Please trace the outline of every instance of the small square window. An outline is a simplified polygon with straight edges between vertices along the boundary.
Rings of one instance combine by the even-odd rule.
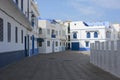
[[[89,47],[89,43],[90,42],[86,41],[86,47]]]
[[[42,42],[40,42],[38,43],[39,47],[42,47]]]

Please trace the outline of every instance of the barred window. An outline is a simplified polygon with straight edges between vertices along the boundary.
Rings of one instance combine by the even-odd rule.
[[[15,27],[15,42],[18,43],[18,29],[19,28]]]
[[[21,43],[23,43],[23,30],[21,30]]]
[[[56,48],[58,46],[58,42],[56,40]]]
[[[8,22],[7,24],[8,30],[8,42],[11,42],[11,23]]]
[[[0,18],[0,41],[3,41],[3,20],[4,19]]]

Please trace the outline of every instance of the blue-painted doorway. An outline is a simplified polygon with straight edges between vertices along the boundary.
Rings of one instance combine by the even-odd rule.
[[[79,50],[80,44],[79,46],[79,42],[72,42],[71,49],[74,50]]]

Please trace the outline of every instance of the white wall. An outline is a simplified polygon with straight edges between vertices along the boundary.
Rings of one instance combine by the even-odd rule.
[[[51,46],[49,47],[47,47],[47,41],[46,44],[43,45],[46,45],[46,49],[43,49],[47,51],[40,50],[43,48],[41,48],[39,49],[40,53],[42,53],[47,52],[45,53],[57,52],[62,51],[63,46],[65,48],[62,44],[60,47],[60,43],[63,39],[65,43],[66,39],[65,34],[64,30],[65,32],[65,27],[62,26],[64,25],[58,24],[51,24],[49,21],[45,20],[39,20],[39,28],[42,28],[42,34],[39,34],[39,37],[44,39],[45,40],[50,40],[51,42]],[[51,36],[52,34],[52,30],[54,30],[55,32],[56,38],[52,38]],[[49,35],[47,31],[49,29],[50,31]],[[58,46],[56,46],[56,42],[58,42]],[[56,35],[56,31],[57,31],[57,34],[59,35]],[[54,47],[54,51],[53,49]]]
[[[27,31],[26,28],[25,28],[19,24],[9,17],[2,12],[0,10],[0,18],[3,18],[4,24],[4,30],[3,28],[4,32],[3,30],[4,34],[3,32],[4,38],[3,42],[0,42],[0,51],[1,53],[4,52],[16,51],[20,50],[24,50],[24,37],[23,38],[23,43],[21,43],[21,30],[23,30],[23,36],[25,36],[27,35]],[[11,42],[6,41],[8,40],[8,38],[7,24],[7,23],[7,22],[11,23]],[[18,43],[15,43],[15,27],[19,28],[18,29]]]
[[[94,43],[96,41],[101,41],[99,42],[106,41],[107,40],[106,35],[106,31],[111,30],[105,26],[85,26],[82,21],[77,21],[75,22],[71,22],[70,24],[70,28],[71,42],[80,42],[80,47],[85,48],[83,47],[90,48],[90,46],[88,47],[86,47],[86,43],[84,42],[89,41],[90,43]],[[73,37],[73,33],[76,32],[77,32],[77,39],[74,39]],[[94,38],[94,32],[98,32],[98,38]],[[87,32],[90,32],[90,38],[87,38]]]
[[[114,75],[120,78],[120,53],[119,55],[120,51],[120,40],[116,41],[111,41],[101,42],[103,43],[98,42],[91,44],[91,49],[90,62],[96,66],[97,66],[102,69],[108,72],[109,72]]]

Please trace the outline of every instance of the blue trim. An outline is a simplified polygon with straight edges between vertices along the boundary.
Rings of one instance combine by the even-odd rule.
[[[24,50],[20,50],[22,51],[14,51],[10,52],[0,53],[0,68],[12,63],[16,62],[23,59],[24,58],[25,58]]]
[[[73,38],[76,39],[77,39],[77,33],[75,31],[73,34]]]
[[[32,53],[34,53],[34,34],[32,37]]]
[[[78,50],[83,51],[90,51],[90,48],[81,48]]]
[[[32,53],[33,51],[32,50],[34,49],[30,49],[30,56],[37,55],[39,53],[39,49],[37,48],[35,48],[34,51],[34,53]]]
[[[87,32],[87,38],[90,38],[91,37],[90,32]]]
[[[52,38],[56,38],[56,35],[51,35]]]
[[[79,42],[72,42],[71,46],[72,44],[72,46],[71,50],[75,50],[78,51],[79,49],[79,45],[80,47]]]
[[[94,32],[94,38],[98,38],[98,32]]]

